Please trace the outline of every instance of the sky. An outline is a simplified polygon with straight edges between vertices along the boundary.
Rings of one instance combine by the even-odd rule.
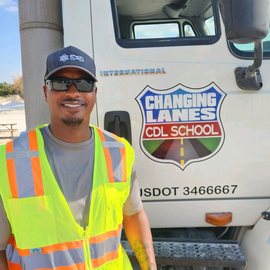
[[[6,82],[8,83],[12,83],[14,77],[16,77],[22,73],[21,62],[20,39],[19,25],[18,4],[18,0],[0,0],[0,62],[0,83]]]

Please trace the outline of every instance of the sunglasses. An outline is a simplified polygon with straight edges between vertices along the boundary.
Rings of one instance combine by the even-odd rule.
[[[81,78],[79,79],[72,79],[61,77],[63,78],[55,78],[49,79],[45,81],[46,86],[51,90],[60,91],[68,91],[73,83],[76,87],[78,91],[85,92],[93,92],[95,87],[95,82],[90,79]]]

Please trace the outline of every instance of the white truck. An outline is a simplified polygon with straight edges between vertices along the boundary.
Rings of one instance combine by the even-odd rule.
[[[62,0],[61,4],[63,19],[64,38],[63,46],[74,45],[90,54],[96,62],[98,83],[98,102],[91,118],[91,123],[128,139],[134,148],[136,156],[136,170],[139,181],[141,197],[152,228],[155,250],[159,269],[232,269],[265,270],[270,269],[270,192],[270,81],[270,37],[268,37],[270,1],[234,0],[215,1],[207,0],[82,0]],[[22,51],[26,106],[33,106],[34,102],[27,93],[27,60],[23,48],[26,38],[22,36]],[[132,253],[123,236],[123,244],[132,259]],[[54,33],[46,42],[53,44]],[[24,14],[20,10],[21,22]],[[251,43],[244,46],[238,43]],[[31,40],[33,45],[38,40]],[[42,83],[42,76],[37,77]],[[262,52],[261,39],[264,45]],[[226,32],[221,13],[225,22]],[[264,59],[261,67],[262,55]]]

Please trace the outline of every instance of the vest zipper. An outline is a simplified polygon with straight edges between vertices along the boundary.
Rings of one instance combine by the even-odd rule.
[[[90,270],[92,269],[91,264],[92,266],[91,261],[90,247],[89,244],[89,238],[86,233],[85,231],[84,233],[84,241],[83,239],[84,245],[84,250],[85,264],[85,268],[86,270]]]

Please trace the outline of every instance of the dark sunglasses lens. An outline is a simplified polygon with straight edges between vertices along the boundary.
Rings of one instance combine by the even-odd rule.
[[[72,82],[68,79],[64,78],[56,78],[52,79],[52,85],[54,90],[61,91],[65,91],[69,89],[70,87],[70,83]]]
[[[93,90],[94,82],[90,80],[84,79],[79,79],[75,81],[74,80],[77,89],[78,91],[87,92],[92,92]]]

